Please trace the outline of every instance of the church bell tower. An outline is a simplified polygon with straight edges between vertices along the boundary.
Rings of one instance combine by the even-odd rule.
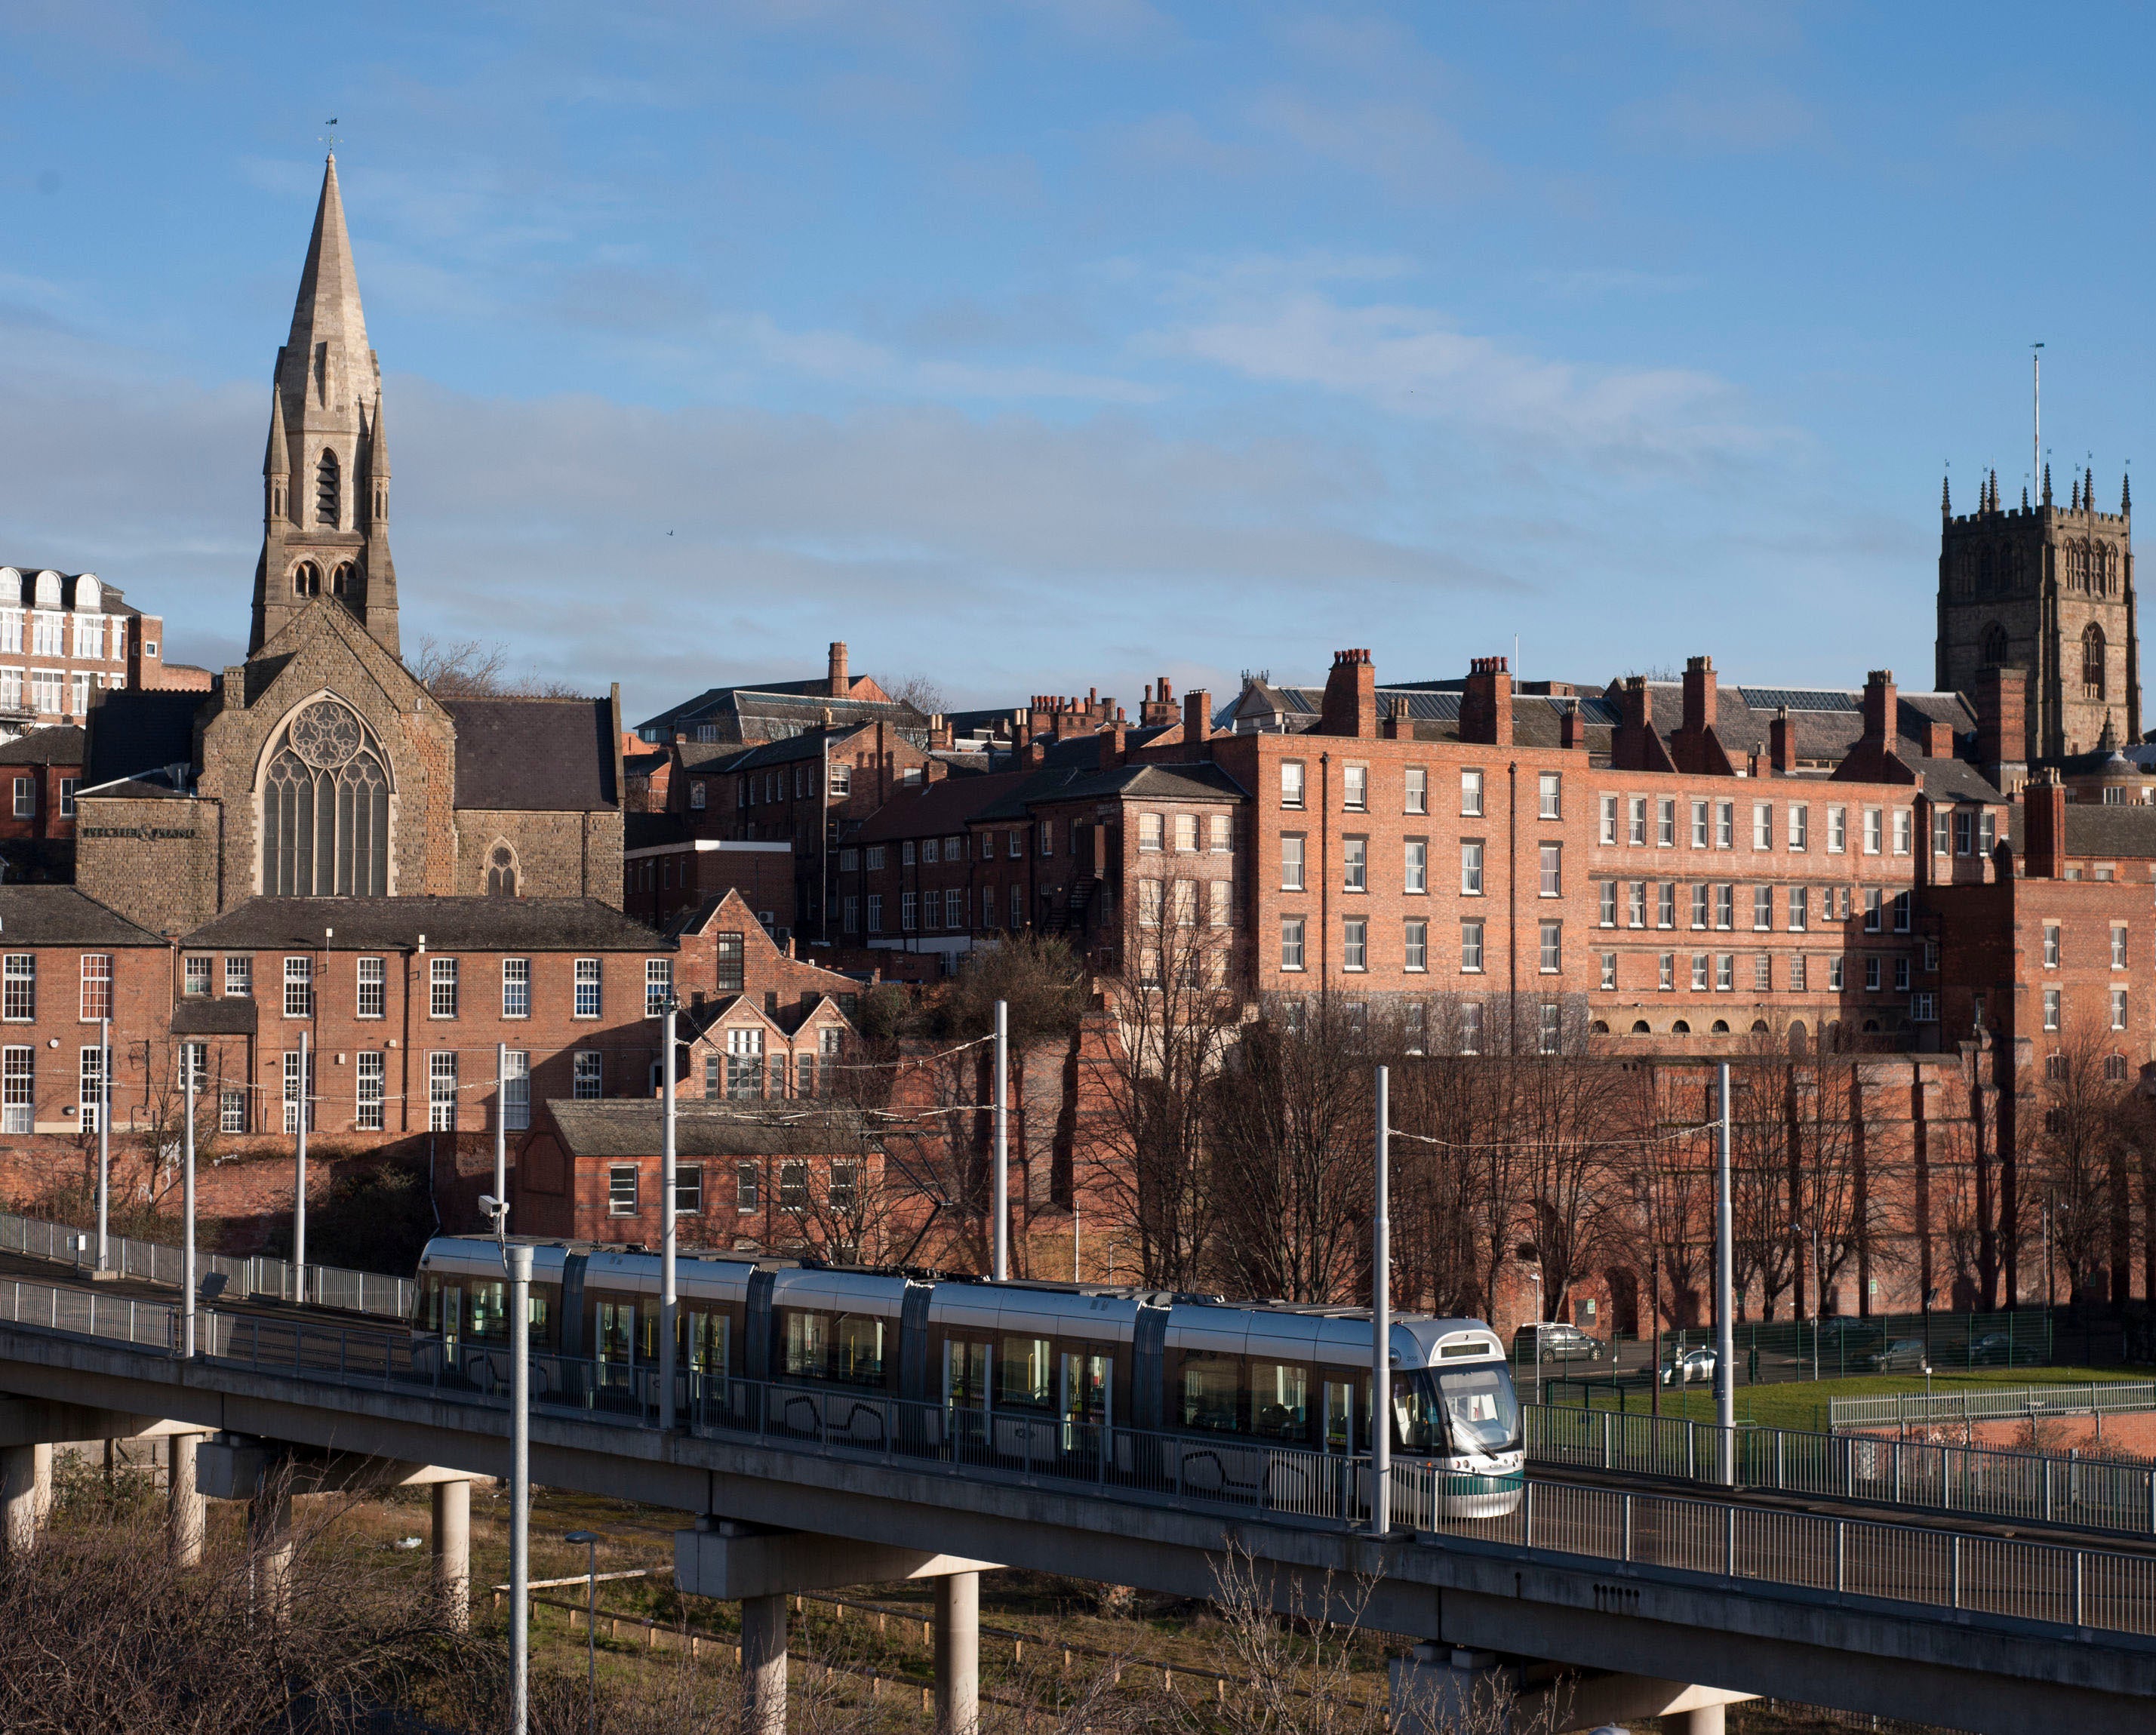
[[[396,580],[388,540],[389,470],[378,362],[368,344],[333,154],[328,159],[287,343],[278,352],[264,467],[264,533],[255,581],[249,655],[253,656],[318,597],[339,600],[393,656],[399,654]]]
[[[1938,590],[1937,683],[1939,690],[1975,694],[1980,673],[1993,668],[2020,669],[2026,680],[2026,760],[2030,765],[2094,751],[2107,733],[2127,743],[2140,741],[2137,623],[2130,526],[2130,484],[2123,485],[2116,513],[2096,509],[2092,470],[2074,478],[2066,506],[2056,504],[2048,465],[2036,505],[2003,506],[1995,471],[1982,480],[1975,511],[1958,516],[1943,485],[1943,526]]]

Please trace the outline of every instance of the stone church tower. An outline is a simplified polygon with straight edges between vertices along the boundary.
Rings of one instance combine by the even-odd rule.
[[[1957,516],[1943,486],[1943,529],[1938,593],[1937,687],[1974,695],[1983,670],[2018,668],[2026,678],[2026,760],[2031,764],[2095,750],[2107,731],[2122,743],[2140,740],[2136,608],[2130,535],[2130,488],[2123,487],[2118,511],[2102,512],[2094,506],[2092,471],[2076,478],[2066,507],[2056,505],[2047,465],[2038,505],[2003,508],[1995,472],[1984,480],[1975,511]]]
[[[264,539],[255,577],[249,656],[253,657],[316,596],[337,598],[393,657],[399,654],[396,577],[388,541],[389,469],[378,362],[367,339],[333,155],[327,163],[288,339],[278,353],[264,465]]]

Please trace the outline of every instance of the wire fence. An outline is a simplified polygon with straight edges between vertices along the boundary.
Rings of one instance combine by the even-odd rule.
[[[1928,1441],[1746,1426],[1731,1431],[1736,1486],[1744,1490],[1902,1507],[1964,1516],[2014,1520],[2156,1536],[2156,1466],[2082,1456],[2078,1451],[2051,1455]],[[1534,1464],[1711,1484],[1719,1483],[1722,1431],[1710,1423],[1607,1410],[1523,1405],[1527,1451]]]
[[[413,1279],[310,1264],[302,1285],[300,1270],[289,1261],[264,1255],[234,1258],[197,1250],[197,1282],[213,1277],[223,1279],[221,1288],[243,1296],[324,1306],[384,1317],[409,1318],[416,1304],[418,1286]],[[0,1250],[89,1269],[95,1265],[95,1235],[88,1230],[0,1212]],[[180,1246],[120,1236],[108,1236],[109,1264],[121,1276],[179,1288],[184,1280],[184,1251]]]
[[[1527,1480],[1516,1494],[1460,1500],[1455,1471],[1413,1460],[1392,1468],[1392,1508],[1419,1533],[1671,1570],[1748,1585],[2031,1621],[2066,1628],[2156,1637],[2156,1556],[1802,1512],[1723,1500]],[[1055,1486],[1110,1499],[1255,1515],[1333,1532],[1368,1526],[1373,1486],[1368,1460],[1067,1420],[910,1404],[875,1393],[706,1377],[690,1370],[676,1390],[692,1433],[984,1481]],[[299,1319],[228,1315],[213,1309],[198,1317],[198,1353],[213,1360],[347,1386],[413,1389],[499,1404],[508,1397],[505,1351]],[[166,1356],[176,1351],[179,1309],[75,1288],[11,1281],[0,1286],[8,1323],[121,1342]],[[657,1383],[648,1367],[534,1355],[533,1408],[606,1413],[626,1425],[650,1426]]]
[[[1829,1399],[1830,1427],[1834,1430],[1885,1427],[1909,1428],[2141,1412],[2156,1409],[2156,1382],[2142,1381],[2039,1387],[1982,1387],[1938,1394],[1906,1394],[1837,1398]]]

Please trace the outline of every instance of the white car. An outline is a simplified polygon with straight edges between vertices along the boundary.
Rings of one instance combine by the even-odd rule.
[[[1686,1350],[1672,1357],[1661,1369],[1661,1383],[1666,1386],[1702,1381],[1711,1382],[1714,1375],[1716,1353],[1712,1347],[1702,1346]]]

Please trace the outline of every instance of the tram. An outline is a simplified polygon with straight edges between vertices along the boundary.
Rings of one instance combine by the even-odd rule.
[[[955,1277],[685,1251],[676,1260],[678,1399],[722,1423],[753,1412],[758,1428],[848,1443],[1004,1461],[1133,1486],[1158,1481],[1172,1459],[1173,1487],[1282,1505],[1363,1502],[1370,1440],[1372,1327],[1369,1310],[1246,1301],[1118,1286]],[[1419,1522],[1427,1500],[1445,1517],[1499,1517],[1519,1505],[1524,1465],[1521,1411],[1497,1335],[1482,1321],[1402,1316],[1391,1324],[1391,1450],[1394,1463],[1427,1472],[1402,1479],[1394,1501],[1402,1522]],[[652,1403],[659,1360],[660,1255],[641,1248],[535,1240],[530,1324],[541,1401]],[[506,1287],[500,1246],[489,1237],[436,1237],[421,1256],[415,1347],[458,1369],[506,1349]]]

